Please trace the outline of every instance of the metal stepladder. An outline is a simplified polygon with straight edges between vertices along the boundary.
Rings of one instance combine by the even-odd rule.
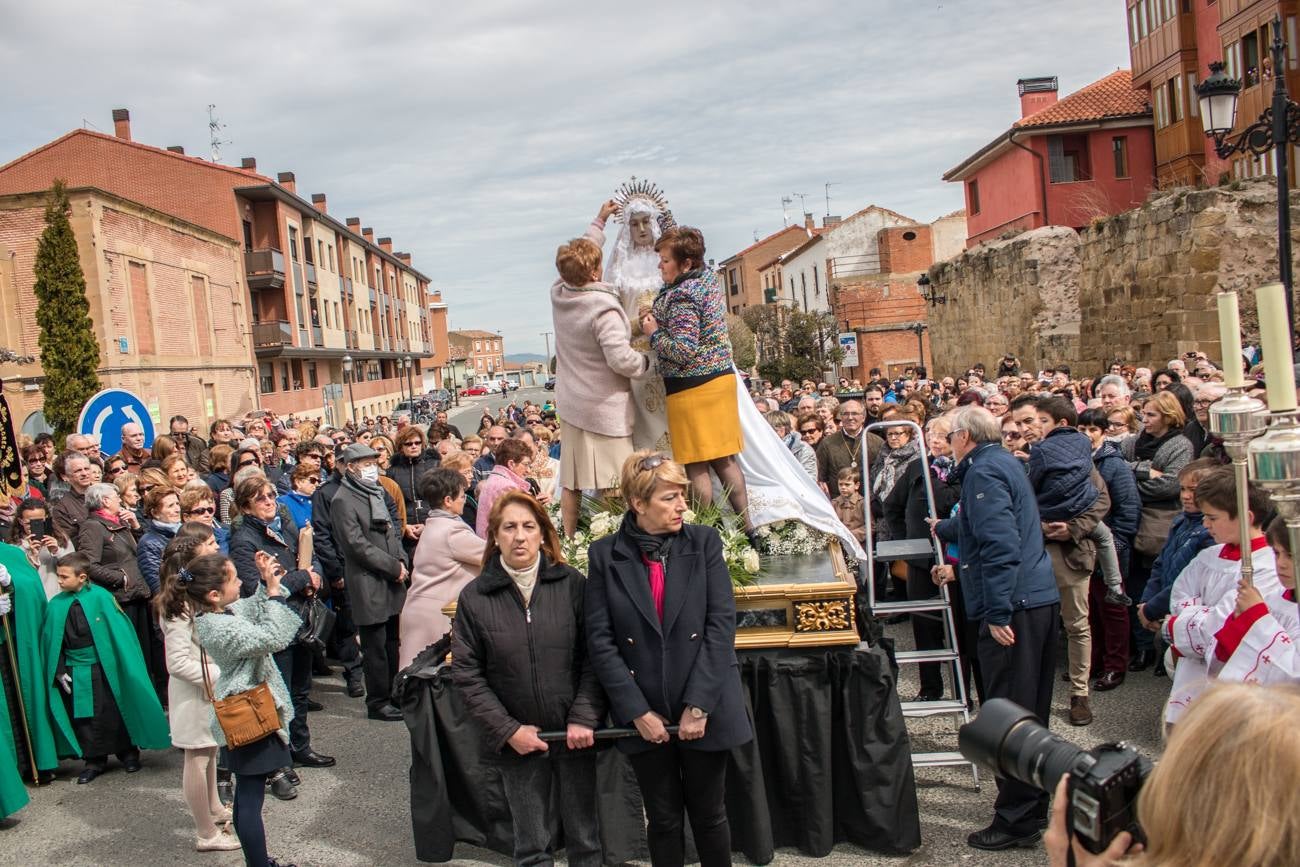
[[[869,424],[862,431],[860,453],[863,457],[863,503],[866,532],[866,550],[869,566],[867,584],[869,607],[874,615],[904,614],[943,619],[946,647],[936,649],[900,651],[894,654],[898,664],[942,663],[949,669],[956,698],[931,701],[901,701],[904,718],[921,718],[944,715],[955,717],[958,724],[969,722],[971,716],[948,586],[944,585],[936,596],[926,599],[891,602],[876,599],[874,573],[876,564],[927,557],[936,565],[944,562],[941,544],[933,534],[923,538],[875,542],[870,491],[871,469],[866,434],[870,431],[902,426],[909,427],[919,443],[919,459],[925,469],[922,474],[929,516],[937,519],[933,487],[928,461],[924,430],[914,422],[900,419]],[[955,751],[912,752],[913,767],[929,767],[969,765],[976,790],[980,788],[978,766]]]

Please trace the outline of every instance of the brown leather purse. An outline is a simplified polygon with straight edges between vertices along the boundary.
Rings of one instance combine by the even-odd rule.
[[[254,687],[219,700],[215,699],[208,671],[206,652],[201,649],[201,662],[205,689],[208,700],[213,704],[218,722],[225,736],[228,748],[233,749],[248,745],[278,732],[281,726],[272,691],[264,680]]]

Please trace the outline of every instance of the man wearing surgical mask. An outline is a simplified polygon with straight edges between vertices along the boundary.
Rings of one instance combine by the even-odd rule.
[[[338,459],[344,464],[339,487],[331,503],[332,540],[342,558],[353,620],[359,628],[368,717],[383,721],[400,721],[403,715],[391,702],[391,685],[398,670],[398,622],[405,599],[408,570],[401,541],[400,529],[388,496],[379,483],[378,453],[367,445],[357,442],[344,448]]]

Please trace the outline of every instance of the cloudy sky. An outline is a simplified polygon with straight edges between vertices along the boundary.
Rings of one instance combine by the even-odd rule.
[[[414,263],[443,290],[454,327],[501,330],[509,351],[541,351],[550,322],[547,294],[556,244],[580,232],[603,200],[630,174],[652,179],[665,189],[678,220],[703,228],[712,258],[722,259],[782,225],[781,197],[800,192],[819,221],[825,212],[824,184],[832,181],[830,213],[846,215],[873,202],[919,219],[932,219],[962,206],[960,187],[941,182],[941,173],[1006,129],[1019,114],[1015,83],[1020,76],[1059,75],[1063,95],[1128,64],[1123,0],[1059,0],[1027,8],[1023,0],[807,0],[799,2],[490,2],[196,2],[189,0],[9,3],[0,32],[0,79],[9,83],[0,106],[0,164],[84,123],[111,133],[111,108],[130,108],[134,139],[159,146],[182,144],[191,155],[208,153],[207,104],[215,103],[224,128],[223,162],[254,155],[262,172],[295,171],[300,192],[327,192],[332,214],[358,217],[414,256]]]

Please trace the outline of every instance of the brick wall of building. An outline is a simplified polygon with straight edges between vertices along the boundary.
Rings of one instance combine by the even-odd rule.
[[[848,377],[863,379],[871,368],[878,367],[887,372],[918,363],[918,342],[915,332],[907,329],[917,323],[926,323],[926,306],[918,292],[914,275],[867,276],[838,282],[834,298],[834,310],[838,326],[843,330],[854,331],[858,336],[859,368]],[[925,364],[930,362],[929,332],[923,332]]]

